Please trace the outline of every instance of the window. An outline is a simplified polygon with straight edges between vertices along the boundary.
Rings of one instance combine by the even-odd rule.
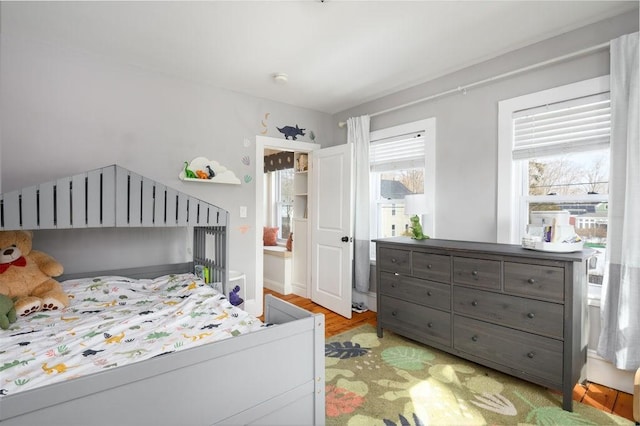
[[[409,217],[404,214],[404,195],[418,193],[426,193],[429,205],[433,210],[435,186],[435,118],[377,131],[371,132],[370,159],[370,168],[371,234],[372,238],[380,238],[404,235],[408,235]],[[426,233],[433,233],[433,213],[423,217],[423,227]],[[371,258],[375,260],[375,244],[371,244]]]
[[[278,234],[278,238],[283,240],[288,238],[291,231],[291,221],[293,210],[293,184],[294,170],[290,168],[269,172],[265,174],[265,192],[268,205],[265,206],[265,223],[269,223],[279,228]]]
[[[571,223],[587,247],[593,248],[599,253],[589,264],[590,296],[598,299],[604,271],[604,254],[606,249],[609,166],[610,108],[608,85],[608,77],[602,77],[501,102],[499,120],[500,132],[499,157],[498,241],[519,244],[526,231],[531,212],[562,210],[570,212]]]

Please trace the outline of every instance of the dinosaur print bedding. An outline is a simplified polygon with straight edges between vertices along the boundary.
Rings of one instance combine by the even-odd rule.
[[[44,311],[21,317],[6,330],[0,330],[0,397],[21,391],[140,361],[164,354],[254,331],[265,326],[259,319],[230,304],[226,297],[192,274],[165,275],[153,280],[137,280],[114,276],[108,276],[66,281],[62,283],[71,300],[70,306],[61,311]]]

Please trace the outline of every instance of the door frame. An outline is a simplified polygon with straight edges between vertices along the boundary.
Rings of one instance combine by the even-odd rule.
[[[256,301],[259,305],[259,311],[262,315],[262,303],[264,292],[263,290],[264,286],[263,274],[264,264],[262,234],[258,231],[263,227],[264,207],[264,166],[263,161],[265,149],[276,149],[274,150],[308,153],[321,148],[320,144],[299,141],[295,141],[257,135],[256,140],[255,171],[255,176],[254,181],[256,186],[255,195],[255,243],[256,247],[255,258],[256,271],[255,288]],[[309,292],[309,283],[307,283],[307,292]]]

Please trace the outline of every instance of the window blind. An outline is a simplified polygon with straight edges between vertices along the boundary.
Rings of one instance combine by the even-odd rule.
[[[576,152],[604,148],[609,146],[611,118],[609,92],[575,99],[554,104],[541,106],[513,113],[513,129],[514,133],[513,158],[517,160],[560,154],[564,152]]]
[[[370,145],[370,165],[371,171],[376,172],[399,169],[425,167],[425,145],[424,132],[419,132],[380,140],[372,141]]]

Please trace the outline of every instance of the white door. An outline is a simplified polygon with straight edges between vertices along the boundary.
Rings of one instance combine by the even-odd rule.
[[[318,150],[312,152],[310,200],[311,236],[311,300],[347,318],[351,318],[352,289],[353,228],[352,205],[352,145],[347,144]]]

